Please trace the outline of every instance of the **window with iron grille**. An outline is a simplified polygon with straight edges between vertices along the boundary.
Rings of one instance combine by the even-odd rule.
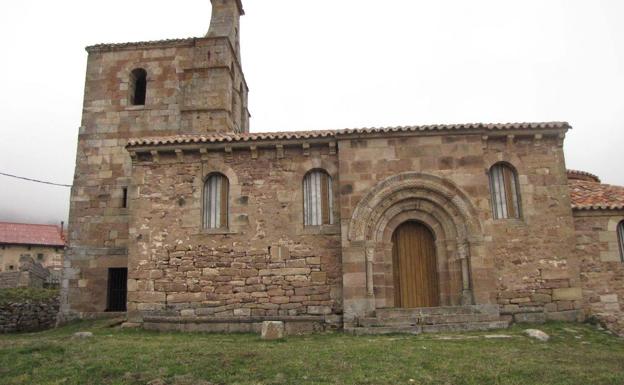
[[[624,220],[619,223],[617,227],[618,237],[618,241],[621,261],[624,262]]]
[[[333,212],[333,201],[332,178],[323,170],[313,170],[306,174],[303,181],[304,211],[304,225],[309,226],[328,225],[334,223]]]
[[[520,198],[518,180],[516,171],[509,165],[505,163],[498,163],[491,167],[489,175],[490,180],[491,198],[493,209],[493,214],[495,219],[521,218]]]
[[[229,180],[223,175],[218,173],[214,173],[207,178],[204,185],[203,200],[203,227],[206,229],[224,229],[228,227],[228,212]]]

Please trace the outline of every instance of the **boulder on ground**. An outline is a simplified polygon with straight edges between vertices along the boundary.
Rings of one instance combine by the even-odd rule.
[[[544,332],[540,330],[536,329],[525,329],[523,333],[527,335],[529,337],[545,342],[549,340],[550,336]]]
[[[262,327],[261,338],[265,340],[276,340],[284,338],[284,323],[280,321],[264,321]]]

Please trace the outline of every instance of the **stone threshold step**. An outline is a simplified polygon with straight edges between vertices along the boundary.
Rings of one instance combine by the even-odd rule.
[[[470,305],[468,306],[448,306],[424,308],[386,308],[376,309],[375,314],[381,317],[399,317],[403,316],[405,317],[409,316],[416,317],[426,315],[442,315],[465,314],[482,314],[499,315],[499,309],[498,305]]]
[[[508,328],[509,324],[507,321],[495,321],[491,322],[472,322],[457,324],[449,324],[427,325],[422,326],[418,325],[412,326],[390,326],[368,327],[360,327],[346,328],[345,331],[356,335],[372,335],[395,334],[411,334],[432,333],[455,332],[478,331],[484,331]]]
[[[484,314],[450,314],[448,315],[422,316],[418,317],[394,317],[390,318],[382,317],[369,317],[360,319],[358,323],[362,326],[397,326],[451,324],[457,323],[484,322],[490,322],[499,321],[500,317],[496,315]]]

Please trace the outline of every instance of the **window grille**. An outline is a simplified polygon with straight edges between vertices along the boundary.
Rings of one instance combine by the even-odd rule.
[[[500,163],[493,166],[490,170],[490,181],[492,198],[493,214],[495,219],[520,218],[520,198],[516,172],[510,166]]]
[[[304,194],[304,225],[311,226],[333,224],[334,220],[333,215],[333,200],[332,179],[324,170],[314,170],[305,175],[303,186]]]
[[[204,185],[203,218],[203,227],[207,229],[228,228],[228,206],[229,184],[228,180],[223,174],[212,174],[206,181]]]

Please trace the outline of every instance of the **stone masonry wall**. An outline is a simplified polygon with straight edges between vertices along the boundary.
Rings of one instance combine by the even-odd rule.
[[[497,220],[492,218],[489,208],[485,221],[486,243],[497,273],[497,302],[502,306],[501,313],[517,322],[542,322],[547,319],[574,321],[583,319],[578,263],[573,259],[575,238],[564,156],[560,138],[524,139],[515,138],[513,145],[504,140],[489,141],[487,151],[488,162],[505,161],[514,166],[518,173],[521,195],[522,220]]]
[[[20,302],[14,302],[0,303],[0,333],[35,331],[48,329],[54,327],[59,309],[59,298],[55,297],[47,300],[27,300]]]
[[[157,156],[136,156],[133,169],[132,214],[131,237],[136,240],[130,248],[128,308],[130,321],[140,321],[145,316],[222,317],[303,317],[315,316],[335,324],[341,309],[340,235],[339,226],[304,227],[302,182],[305,174],[315,168],[324,168],[334,179],[335,203],[338,189],[337,157],[326,144],[313,147],[304,153],[301,147],[287,147],[280,151],[274,148],[259,148],[252,153],[249,148],[226,152],[222,150],[202,152],[198,150],[175,153],[159,152]],[[208,174],[219,171],[229,179],[229,228],[216,230],[203,230],[201,224],[201,206],[203,183]],[[334,204],[336,215],[340,205]]]
[[[575,226],[577,239],[576,246],[576,257],[581,265],[580,274],[584,307],[588,316],[596,319],[618,334],[624,335],[624,265],[621,261],[618,249],[616,227],[618,223],[624,219],[624,212],[620,211],[590,210],[592,211],[575,211]]]
[[[483,229],[483,239],[472,246],[471,267],[472,281],[476,303],[499,303],[508,316],[514,315],[516,321],[546,319],[546,313],[553,313],[552,318],[577,318],[581,305],[581,296],[577,265],[568,259],[573,254],[574,234],[561,134],[541,135],[516,133],[515,135],[440,135],[344,140],[339,142],[342,230],[344,235],[349,227],[353,211],[362,197],[380,181],[401,172],[414,171],[431,174],[449,180],[466,193],[475,209]],[[493,220],[488,173],[490,167],[500,161],[509,163],[517,170],[521,197],[522,219]],[[344,285],[352,297],[365,298],[362,281],[366,274],[361,252],[352,253],[349,247],[343,251]]]
[[[62,307],[67,318],[102,312],[106,309],[107,269],[127,266],[128,226],[128,210],[123,204],[124,189],[130,186],[131,160],[125,148],[129,138],[165,135],[230,131],[236,129],[248,130],[247,87],[241,70],[240,61],[228,39],[216,37],[147,43],[89,46],[82,122],[79,134],[75,176],[70,200],[69,244],[64,265],[64,275]],[[134,68],[144,68],[147,72],[147,93],[145,106],[132,106],[129,101],[130,73]]]

